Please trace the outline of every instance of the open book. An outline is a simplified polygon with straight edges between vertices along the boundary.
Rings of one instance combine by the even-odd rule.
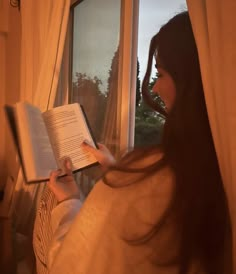
[[[25,178],[28,183],[44,181],[48,180],[51,171],[60,168],[63,170],[63,161],[65,157],[70,157],[73,164],[73,172],[75,172],[95,164],[97,164],[95,157],[90,153],[81,148],[81,144],[84,140],[96,148],[96,144],[94,140],[84,112],[82,106],[77,103],[65,105],[54,108],[42,113],[38,108],[25,102],[19,102],[13,107],[9,106],[5,106],[5,110],[13,135],[17,147]]]

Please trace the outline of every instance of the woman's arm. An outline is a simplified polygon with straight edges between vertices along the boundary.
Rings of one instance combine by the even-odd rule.
[[[53,238],[49,248],[48,259],[48,265],[49,269],[50,269],[53,263],[62,243],[64,239],[64,238],[69,230],[72,223],[76,215],[79,211],[82,205],[82,202],[78,199],[70,199],[64,201],[60,203],[52,210],[51,215],[51,221],[53,236]]]
[[[81,201],[79,200],[80,196],[79,188],[74,179],[72,172],[72,162],[68,157],[64,162],[64,168],[67,176],[62,177],[58,177],[62,170],[53,171],[50,176],[50,180],[48,186],[55,195],[57,200],[60,203],[51,211],[51,220],[53,236],[52,242],[49,249],[48,256],[48,265],[49,269],[50,269],[59,251],[61,245],[65,237],[68,232],[75,217],[82,205]],[[98,161],[101,165],[103,169],[107,169],[111,165],[115,164],[115,160],[108,149],[103,145],[99,143],[99,149],[94,149],[84,142],[83,147],[84,149],[91,152],[96,157]]]
[[[58,170],[51,172],[49,181],[48,186],[55,195],[57,200],[59,204],[52,210],[51,215],[51,223],[52,227],[53,237],[47,256],[48,256],[48,265],[49,269],[50,269],[57,254],[62,243],[64,238],[69,230],[70,227],[75,217],[82,205],[80,199],[80,192],[77,184],[74,179],[72,172],[72,164],[69,158],[64,161],[64,168],[67,176],[62,177],[58,177],[62,170]]]

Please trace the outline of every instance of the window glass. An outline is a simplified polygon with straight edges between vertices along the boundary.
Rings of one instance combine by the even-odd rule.
[[[119,141],[115,131],[116,127],[117,105],[118,67],[119,63],[119,43],[120,37],[119,33],[120,27],[120,13],[121,3],[117,0],[85,0],[80,2],[72,8],[73,18],[72,62],[71,85],[71,89],[69,99],[70,102],[78,102],[83,105],[93,133],[96,141],[104,143],[114,152]],[[78,180],[82,185],[85,195],[90,190],[96,176],[97,171],[95,167],[78,174]]]
[[[115,67],[118,61],[118,52],[120,17],[120,1],[114,0],[85,0],[74,7],[73,28],[73,38],[72,81],[72,92],[70,100],[74,102],[80,102],[84,107],[90,123],[95,135],[96,140],[101,140],[108,96],[113,79],[117,78]]]

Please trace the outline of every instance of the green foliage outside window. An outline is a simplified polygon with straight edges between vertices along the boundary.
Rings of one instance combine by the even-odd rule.
[[[159,144],[161,140],[161,136],[164,122],[163,116],[155,111],[153,111],[150,107],[146,105],[142,98],[141,93],[141,88],[139,76],[139,61],[137,67],[137,74],[136,97],[136,103],[135,126],[135,146],[144,146],[148,145]],[[149,89],[152,95],[152,88],[158,76],[154,76],[152,80],[149,85]],[[153,99],[158,101],[156,102],[163,106],[163,103],[159,96],[153,95]]]

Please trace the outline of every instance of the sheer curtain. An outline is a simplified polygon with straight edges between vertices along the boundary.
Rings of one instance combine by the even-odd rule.
[[[223,179],[225,188],[227,194],[230,211],[233,230],[234,273],[236,273],[236,179],[236,137],[236,106],[235,108],[236,98],[235,65],[236,65],[236,34],[235,30],[236,22],[236,0],[220,0],[216,1],[204,0],[187,0],[188,7],[198,48],[202,75],[206,101],[214,140]]]
[[[21,22],[22,26],[21,49],[21,74],[20,97],[22,101],[27,101],[36,105],[43,111],[49,108],[53,107],[56,96],[56,93],[66,34],[70,5],[70,0],[45,0],[39,1],[21,0]],[[16,232],[22,235],[31,237],[36,206],[44,187],[44,184],[28,185],[24,182],[21,170],[19,172],[13,197],[13,220],[16,228]]]

